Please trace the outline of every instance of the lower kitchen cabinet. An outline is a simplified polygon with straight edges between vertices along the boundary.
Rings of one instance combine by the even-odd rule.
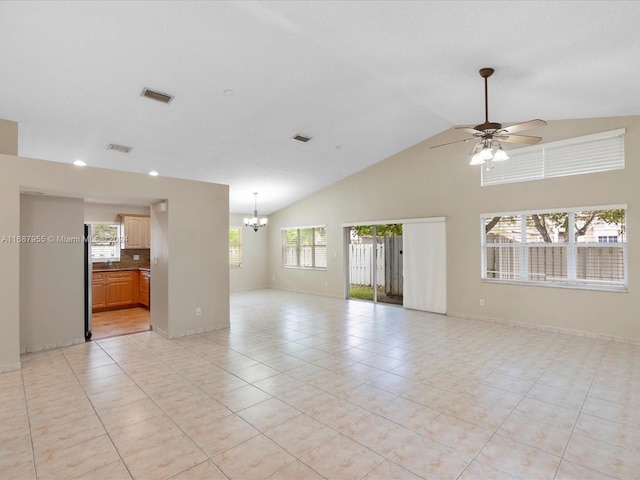
[[[121,271],[94,272],[92,278],[92,310],[95,311],[134,307],[140,304],[140,272],[137,270],[123,270]]]
[[[149,308],[150,304],[150,273],[147,271],[141,270],[139,274],[140,276],[140,296],[139,300],[141,304],[148,308]]]
[[[92,309],[104,308],[107,306],[106,291],[106,274],[101,272],[94,272],[92,276]]]
[[[133,305],[133,281],[134,271],[120,271],[118,272],[107,272],[106,276],[107,280],[106,285],[106,307],[127,306]]]

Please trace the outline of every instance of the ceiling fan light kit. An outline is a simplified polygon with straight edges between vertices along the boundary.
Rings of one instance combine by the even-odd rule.
[[[471,158],[470,165],[480,165],[488,163],[487,168],[492,168],[494,162],[506,161],[509,157],[502,147],[501,142],[517,143],[531,145],[539,143],[542,137],[519,135],[514,135],[514,133],[529,129],[546,125],[545,121],[536,119],[505,127],[499,123],[489,122],[488,115],[488,78],[495,72],[493,68],[486,67],[479,70],[480,76],[484,79],[485,93],[485,122],[472,128],[466,127],[456,127],[456,129],[470,133],[473,137],[430,147],[434,148],[446,145],[477,140],[470,153]]]

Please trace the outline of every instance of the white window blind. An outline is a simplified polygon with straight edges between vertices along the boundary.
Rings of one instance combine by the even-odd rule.
[[[238,227],[230,227],[229,232],[229,268],[240,268],[242,265],[242,229]]]
[[[326,227],[322,226],[320,227],[312,227],[286,228],[282,230],[283,245],[282,256],[283,266],[293,268],[326,269],[327,263]]]
[[[625,128],[611,131],[508,151],[509,160],[502,162],[493,162],[491,169],[481,168],[481,182],[483,186],[524,181],[621,169],[625,168],[624,141]]]

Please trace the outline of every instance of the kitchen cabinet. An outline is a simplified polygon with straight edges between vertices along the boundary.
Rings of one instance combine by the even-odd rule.
[[[140,273],[140,304],[144,305],[145,307],[149,308],[150,304],[150,272],[142,270],[141,269]]]
[[[150,248],[150,216],[134,215],[129,215],[123,214],[122,216],[123,234],[125,240],[123,248],[128,249],[133,249]]]
[[[106,277],[105,273],[99,272],[101,273],[94,272],[92,276],[92,309],[102,308],[106,308]]]
[[[140,304],[140,275],[138,270],[124,270],[118,271],[94,272],[92,278],[92,311],[109,310],[114,310],[120,308],[129,308]]]
[[[122,271],[120,272],[107,272],[106,275],[107,279],[106,286],[106,307],[127,306],[133,304],[133,271]]]

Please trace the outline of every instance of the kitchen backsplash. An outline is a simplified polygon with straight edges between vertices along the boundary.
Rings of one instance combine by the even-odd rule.
[[[113,262],[111,268],[150,268],[150,249],[122,249],[120,253],[121,258],[119,262]],[[106,263],[96,262],[92,265],[94,270],[104,269],[109,268]],[[134,255],[139,255],[139,260],[134,260]]]

